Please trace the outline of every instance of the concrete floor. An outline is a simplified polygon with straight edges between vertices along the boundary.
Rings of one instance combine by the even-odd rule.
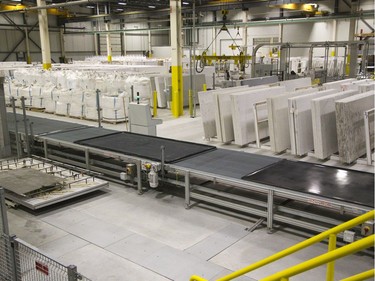
[[[255,222],[254,218],[233,217],[199,205],[188,210],[184,209],[184,200],[180,196],[154,190],[150,190],[141,196],[134,189],[116,184],[110,184],[109,189],[32,214],[22,209],[9,209],[8,213],[11,233],[37,247],[43,252],[65,264],[73,264],[78,267],[78,271],[93,280],[135,280],[139,281],[158,280],[189,280],[189,275],[196,274],[211,280],[243,267],[305,239],[310,234],[300,232],[288,227],[279,227],[275,233],[269,235],[262,225],[252,232],[247,231]],[[221,145],[216,140],[207,141],[202,138],[203,132],[200,117],[192,118],[186,115],[177,119],[171,117],[168,111],[158,111],[164,123],[158,127],[158,136],[173,138],[216,145],[223,148],[273,155],[270,151],[257,149],[249,147],[239,148],[234,145]],[[327,251],[327,244],[321,243],[268,266],[250,273],[236,280],[256,280]],[[337,261],[335,280],[372,268],[374,262],[373,258],[363,255],[356,255]],[[309,281],[325,280],[325,268],[321,267],[290,279]],[[91,122],[48,115],[46,117],[92,125],[96,124]],[[106,128],[124,130],[126,124],[103,124]],[[357,164],[350,167],[359,170],[373,171],[373,167]],[[336,161],[331,160],[323,164],[338,165]],[[301,160],[319,162],[310,157],[306,157]],[[45,117],[45,114],[31,112],[32,115]],[[284,158],[293,158],[285,153]]]

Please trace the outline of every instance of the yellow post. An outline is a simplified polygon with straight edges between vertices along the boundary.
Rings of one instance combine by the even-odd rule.
[[[183,83],[182,70],[182,66],[172,66],[172,101],[171,108],[173,116],[178,117],[183,114]]]
[[[171,69],[172,73],[172,91],[171,95],[172,99],[171,108],[173,116],[176,117],[183,115],[183,87],[182,64],[182,47],[183,43],[182,38],[182,26],[181,1],[177,0],[170,0],[170,22],[171,44],[171,51],[172,65]]]
[[[153,94],[153,117],[156,117],[157,115],[157,91],[154,91]]]
[[[334,279],[334,274],[335,262],[333,261],[327,264],[326,280],[329,281],[333,281]],[[336,243],[337,237],[335,234],[331,234],[330,233],[329,238],[328,252],[332,251],[336,249]]]
[[[207,91],[207,85],[205,84],[203,84],[203,91]]]
[[[350,71],[350,54],[348,54],[346,59],[345,70],[345,74],[348,75],[349,75]]]

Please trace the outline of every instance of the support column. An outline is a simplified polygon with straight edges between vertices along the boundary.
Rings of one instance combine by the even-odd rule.
[[[50,43],[49,38],[48,21],[47,10],[45,9],[40,9],[42,10],[38,10],[38,18],[39,24],[40,36],[42,55],[43,69],[47,70],[51,68],[51,60]],[[43,0],[37,0],[37,6],[45,6],[47,1]]]
[[[31,62],[30,50],[29,41],[29,36],[27,27],[25,27],[25,37],[26,53],[26,60],[27,64],[31,64],[32,60]]]
[[[349,56],[347,57],[349,69],[347,69],[347,73],[351,78],[356,77],[357,73],[357,64],[358,50],[358,46],[355,44],[349,46]],[[357,20],[355,19],[350,19],[349,32],[348,42],[349,41],[354,41],[355,32]],[[356,14],[358,11],[358,2],[352,0],[351,11],[352,14]]]
[[[121,53],[121,56],[126,56],[126,35],[125,31],[123,32],[121,32],[120,35]],[[125,28],[125,24],[123,19],[119,21],[121,22],[120,26],[120,29],[124,30]]]
[[[151,38],[151,30],[148,30],[148,57],[150,58],[152,57],[152,53]]]
[[[60,28],[60,40],[61,56],[60,63],[66,63],[66,58],[65,47],[64,32],[64,28]]]
[[[182,65],[182,28],[181,5],[181,1],[177,0],[170,0],[170,28],[171,38],[172,60],[172,65],[171,69],[172,73],[172,99],[171,108],[173,116],[176,117],[183,115],[183,88]]]
[[[247,26],[246,23],[248,22],[247,15],[248,17],[248,12],[249,11],[245,10],[242,15],[242,20],[244,24],[243,28],[242,29],[242,42],[243,48],[242,46],[243,54],[245,55],[247,54],[248,38],[247,30]]]
[[[4,77],[0,76],[0,157],[3,158],[11,156],[10,138],[8,129],[7,120],[6,106],[5,104],[4,87],[3,82],[4,84]]]
[[[110,31],[109,24],[107,21],[105,24],[106,31],[108,32],[106,35],[107,51],[107,60],[108,62],[112,62],[112,55],[111,38],[109,31],[108,33],[109,29]]]

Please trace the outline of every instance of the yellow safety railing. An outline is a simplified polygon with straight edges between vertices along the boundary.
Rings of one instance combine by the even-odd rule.
[[[329,237],[328,252],[324,254],[302,263],[260,280],[263,281],[269,281],[273,280],[288,281],[290,277],[314,268],[323,264],[327,264],[327,268],[326,281],[333,281],[334,277],[334,261],[340,258],[354,253],[370,247],[374,245],[374,235],[372,235],[347,245],[340,248],[336,249],[336,242],[337,234],[361,224],[369,220],[374,220],[375,211],[373,210],[369,212],[326,231],[279,252],[255,263],[218,279],[216,281],[227,281],[241,276],[252,271],[290,255],[307,247],[322,241]],[[374,276],[374,271],[370,270],[342,280],[348,281],[363,280],[365,279],[358,279],[358,276]],[[207,281],[207,280],[199,276],[192,275],[189,281]]]

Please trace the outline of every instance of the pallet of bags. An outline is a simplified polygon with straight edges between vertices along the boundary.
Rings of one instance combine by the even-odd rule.
[[[71,102],[69,106],[69,117],[80,118],[80,119],[84,117],[84,98],[85,96],[83,91],[81,90],[74,90],[73,92],[72,90],[71,101]]]
[[[56,109],[56,101],[58,101],[58,96],[56,86],[51,83],[47,83],[42,89],[42,97],[44,102],[45,112],[50,113],[55,113]]]
[[[102,95],[101,100],[101,104],[103,121],[116,123],[125,121],[125,112],[128,107],[129,101],[129,97],[125,92],[115,96],[110,96]]]
[[[56,100],[55,110],[55,114],[65,116],[69,116],[69,106],[72,101],[71,92],[72,91],[64,89],[62,90],[57,90],[58,100]]]

